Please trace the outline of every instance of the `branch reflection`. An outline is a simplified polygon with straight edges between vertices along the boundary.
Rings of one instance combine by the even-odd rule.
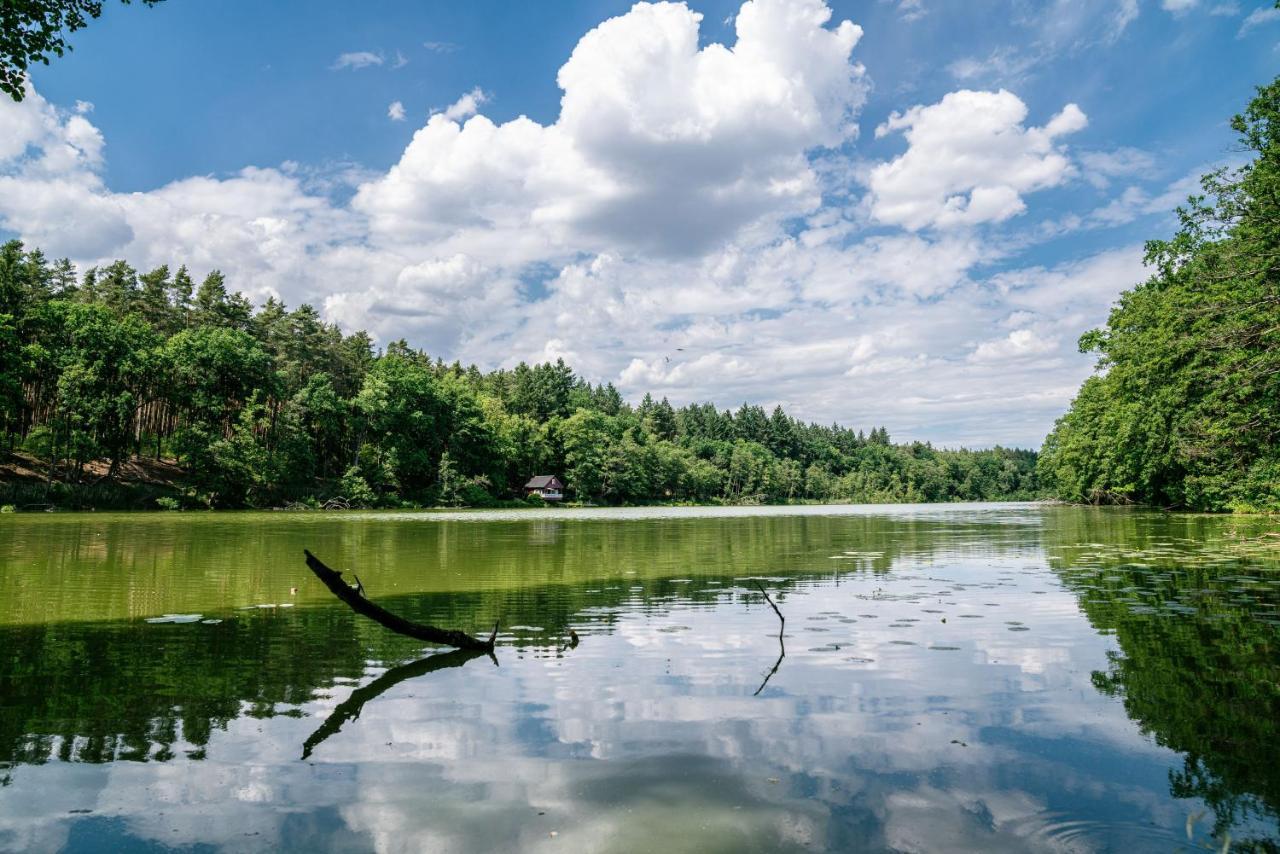
[[[783,639],[783,634],[780,632],[778,637],[780,649],[779,656],[772,667],[765,676],[762,682],[755,692],[753,696],[758,696],[764,689],[772,677],[778,670],[785,656],[785,645]]]
[[[474,650],[459,649],[446,652],[436,653],[421,659],[392,668],[368,684],[353,691],[304,742],[302,760],[307,759],[318,746],[333,735],[339,732],[344,724],[359,717],[364,705],[403,681],[443,669],[461,667],[476,657],[487,657],[498,667],[497,659],[492,654]]]

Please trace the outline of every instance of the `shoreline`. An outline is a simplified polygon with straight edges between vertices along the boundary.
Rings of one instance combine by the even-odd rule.
[[[392,514],[433,515],[503,513],[538,516],[550,513],[590,516],[594,511],[708,509],[746,510],[755,509],[870,507],[923,507],[952,508],[967,505],[1036,505],[1054,507],[1212,517],[1259,518],[1280,517],[1280,512],[1264,511],[1175,509],[1137,504],[1087,504],[1042,497],[1011,497],[978,501],[960,500],[943,502],[830,500],[799,499],[783,502],[761,502],[720,500],[707,502],[669,501],[634,502],[611,504],[584,502],[560,502],[537,504],[520,500],[498,501],[488,505],[430,505],[407,503],[397,506],[367,507],[335,507],[296,505],[258,508],[184,507],[180,508],[100,506],[73,507],[41,505],[21,507],[0,503],[0,516],[41,516],[77,514],[122,514],[160,516],[171,514],[189,516],[232,516],[246,514],[260,514],[339,517],[346,516]],[[0,481],[0,495],[5,484]]]

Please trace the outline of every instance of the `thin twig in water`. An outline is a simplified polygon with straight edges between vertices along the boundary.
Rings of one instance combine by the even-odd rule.
[[[785,629],[785,618],[761,583],[756,582],[757,587],[780,620],[780,629],[778,637],[780,648],[780,653],[773,666],[767,674],[753,696],[758,696],[764,689],[769,681],[779,668],[785,655],[784,633]]]
[[[765,599],[777,615],[781,623],[780,636],[783,629],[785,629],[785,618],[773,600],[762,585],[757,580],[756,585],[761,592]]]

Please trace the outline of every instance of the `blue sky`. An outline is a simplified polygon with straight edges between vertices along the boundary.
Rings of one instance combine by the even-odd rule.
[[[1225,120],[1280,69],[1280,11],[1265,3],[1212,0],[982,0],[762,1],[649,7],[622,3],[204,2],[170,0],[152,9],[109,4],[102,19],[73,37],[74,53],[32,73],[33,93],[20,105],[0,104],[0,227],[84,267],[122,256],[141,268],[187,262],[198,275],[218,266],[251,297],[313,302],[335,321],[489,367],[563,355],[593,380],[613,381],[631,398],[650,390],[676,401],[780,403],[807,419],[889,427],[895,438],[1036,446],[1091,366],[1074,339],[1105,319],[1107,304],[1141,277],[1141,241],[1170,231],[1169,210],[1204,168],[1239,157]]]

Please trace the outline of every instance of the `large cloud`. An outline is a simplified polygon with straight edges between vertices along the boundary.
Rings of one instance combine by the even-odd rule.
[[[817,179],[804,154],[812,148],[836,146],[857,133],[853,119],[866,94],[862,68],[849,60],[862,31],[847,21],[828,29],[830,10],[819,0],[749,0],[736,17],[737,41],[732,47],[713,44],[698,48],[700,15],[678,3],[639,4],[584,35],[557,76],[564,93],[559,121],[546,127],[523,117],[498,125],[480,114],[459,125],[448,113],[432,116],[385,178],[362,187],[354,205],[370,217],[375,238],[388,243],[448,239],[467,249],[469,237],[491,252],[505,245],[515,253],[624,248],[671,256],[698,253],[720,245],[754,222],[803,214],[820,204]]]
[[[139,267],[184,262],[196,269],[224,268],[237,286],[256,298],[285,293],[295,295],[312,286],[316,271],[311,265],[317,254],[331,246],[356,239],[361,232],[352,213],[334,207],[326,198],[305,192],[302,178],[284,169],[246,168],[226,178],[192,177],[175,181],[149,192],[113,193],[101,178],[104,144],[101,134],[83,115],[59,110],[33,90],[19,104],[0,99],[0,193],[0,224],[52,256],[69,256],[85,266],[123,256]]]
[[[131,239],[132,233],[122,206],[107,193],[96,171],[102,167],[104,142],[101,134],[83,115],[57,110],[28,85],[25,100],[13,104],[5,97],[0,104],[0,225],[22,234],[51,253],[81,256],[107,251]]]
[[[1026,210],[1021,194],[1059,184],[1073,173],[1071,161],[1055,142],[1059,137],[1082,129],[1088,121],[1076,104],[1069,104],[1043,127],[1023,128],[1028,109],[1019,97],[1005,90],[990,92],[963,90],[946,95],[938,104],[914,107],[904,113],[895,113],[875,131],[878,137],[902,130],[910,146],[903,155],[870,171],[871,215],[880,222],[916,230],[930,226],[950,227],[1002,221]]]

